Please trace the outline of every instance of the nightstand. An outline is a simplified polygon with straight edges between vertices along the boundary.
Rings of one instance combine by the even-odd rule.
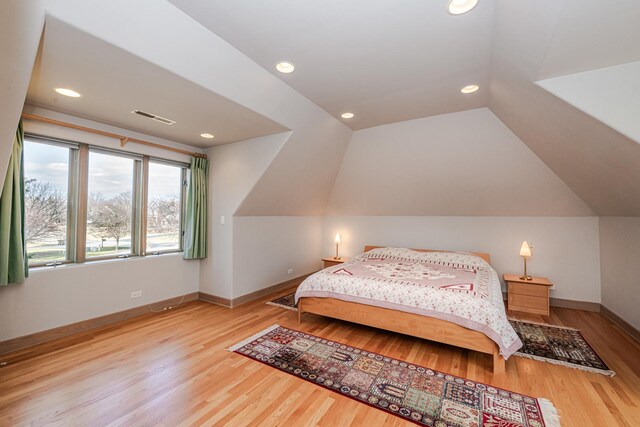
[[[554,285],[547,278],[539,277],[534,277],[530,280],[520,279],[519,275],[505,274],[503,277],[507,285],[508,291],[508,310],[537,314],[549,316],[549,298],[550,288]]]
[[[329,257],[325,258],[321,258],[324,264],[324,268],[332,267],[333,266],[344,263],[348,260],[348,258],[342,257],[341,257],[337,259],[333,257]]]

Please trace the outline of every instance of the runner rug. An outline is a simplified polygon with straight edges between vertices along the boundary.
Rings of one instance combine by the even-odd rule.
[[[409,363],[295,330],[274,325],[233,346],[229,350],[335,392],[407,420],[419,425],[441,427],[456,426],[481,427],[560,427],[558,412],[549,400],[531,397]]]
[[[517,356],[610,376],[614,376],[615,372],[611,370],[587,342],[578,329],[566,327],[509,319],[524,346],[513,355]],[[295,294],[288,294],[266,303],[286,309],[297,311],[297,306],[295,302]]]

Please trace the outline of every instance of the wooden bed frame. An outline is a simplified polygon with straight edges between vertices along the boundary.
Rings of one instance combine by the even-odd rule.
[[[480,332],[443,320],[416,314],[331,298],[309,297],[299,298],[298,307],[298,318],[300,323],[302,313],[311,313],[361,324],[460,347],[492,355],[493,359],[493,373],[497,374],[505,372],[505,360],[499,353],[499,348],[496,343]],[[483,253],[472,253],[488,262],[490,258],[489,254]],[[365,253],[381,246],[365,246]],[[414,249],[421,252],[431,252],[435,250]]]

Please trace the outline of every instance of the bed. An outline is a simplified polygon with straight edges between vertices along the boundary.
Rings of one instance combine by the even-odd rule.
[[[351,261],[322,270],[308,277],[297,289],[295,298],[298,303],[299,322],[303,313],[311,313],[348,321],[456,346],[492,355],[494,373],[505,372],[505,361],[523,345],[507,319],[498,275],[489,264],[489,254],[366,246],[364,252]]]

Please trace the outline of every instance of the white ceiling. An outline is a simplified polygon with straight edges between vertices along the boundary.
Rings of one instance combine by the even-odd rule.
[[[538,78],[542,79],[581,72],[640,60],[640,0],[564,0],[552,38],[546,49],[546,54],[540,68]]]
[[[635,141],[640,143],[640,87],[638,83],[640,76],[640,61],[634,62],[547,79],[536,82],[537,85],[552,93],[566,102],[581,110]]]
[[[41,106],[198,147],[208,147],[281,132],[288,129],[271,120],[191,82],[53,18],[48,17],[44,36],[34,69],[27,96],[27,103]],[[177,121],[174,125],[166,125],[132,114],[135,108]],[[83,94],[82,98],[69,98],[53,92],[54,87],[69,87]],[[215,139],[205,139],[199,136],[203,133],[215,134]]]
[[[169,0],[175,5],[338,119],[341,113],[348,111],[356,116],[344,122],[354,130],[383,124],[485,106],[489,79],[494,9],[494,0],[481,0],[476,8],[464,15],[454,16],[447,13],[445,0],[405,0],[394,2],[387,0],[327,0],[320,2],[293,0],[266,1],[262,0]],[[295,73],[284,75],[274,69],[278,61],[291,61],[296,67]],[[482,88],[475,94],[463,95],[458,90],[469,84],[479,84]]]

